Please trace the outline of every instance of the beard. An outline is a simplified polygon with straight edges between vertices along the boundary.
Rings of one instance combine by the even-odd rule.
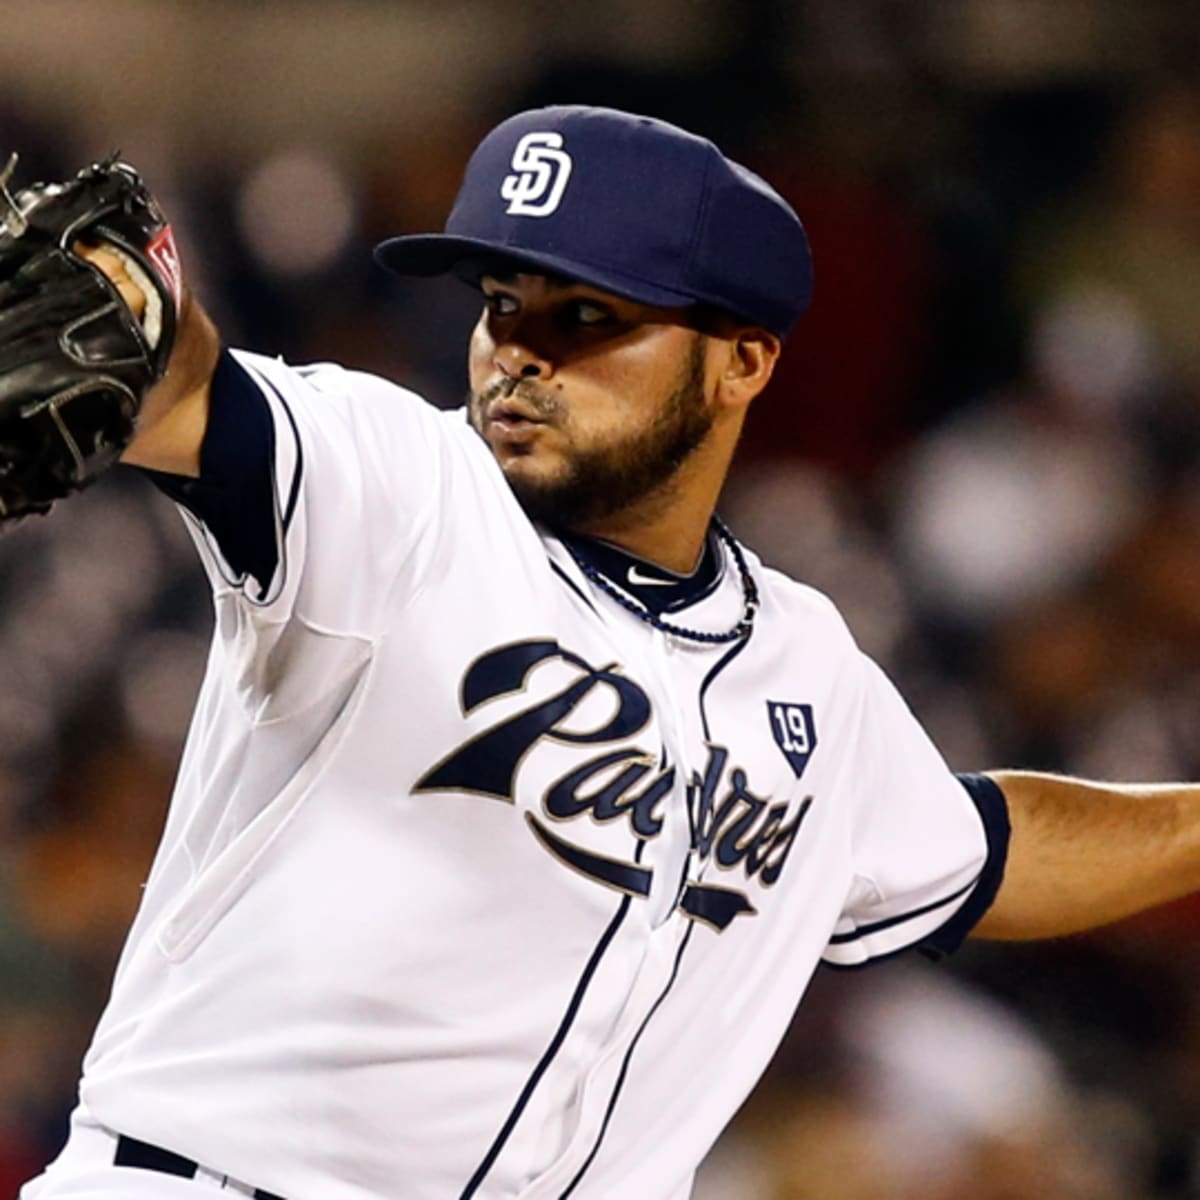
[[[643,429],[621,434],[601,445],[574,451],[565,469],[553,478],[508,477],[508,483],[529,518],[550,528],[583,531],[658,493],[665,496],[678,469],[705,440],[715,420],[704,399],[705,361],[704,338],[698,333],[690,345],[677,386],[666,396]],[[561,403],[529,380],[507,380],[467,399],[473,425],[480,430],[480,415],[496,397],[514,395],[536,408],[538,415],[549,420],[561,416]]]

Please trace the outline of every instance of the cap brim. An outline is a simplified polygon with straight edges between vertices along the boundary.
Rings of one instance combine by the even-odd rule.
[[[586,284],[638,302],[660,307],[684,307],[697,304],[698,297],[631,278],[613,270],[560,255],[526,250],[487,240],[441,234],[396,236],[375,246],[374,257],[378,263],[396,274],[424,277],[453,273],[470,282],[475,282],[498,262],[532,269],[536,273],[551,274]]]

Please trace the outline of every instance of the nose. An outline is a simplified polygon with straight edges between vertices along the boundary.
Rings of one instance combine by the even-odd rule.
[[[505,376],[515,379],[548,379],[553,372],[553,366],[549,358],[537,351],[522,340],[511,338],[496,345],[493,356],[494,365]]]

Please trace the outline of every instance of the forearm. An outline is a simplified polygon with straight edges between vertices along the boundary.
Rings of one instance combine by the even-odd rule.
[[[1182,785],[1108,785],[1028,772],[992,772],[1008,803],[1012,831],[1004,880],[994,904],[974,931],[980,937],[1018,939],[1058,936],[1101,925],[1200,890],[1200,788]]]
[[[199,457],[208,415],[209,389],[219,353],[219,336],[210,318],[189,291],[185,293],[176,341],[167,372],[159,383],[147,394],[138,419],[137,434],[121,457],[126,463],[194,477],[199,475]]]

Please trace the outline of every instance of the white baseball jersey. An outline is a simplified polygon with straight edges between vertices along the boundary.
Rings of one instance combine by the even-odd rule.
[[[166,830],[85,1067],[72,1144],[25,1197],[106,1195],[115,1174],[131,1189],[151,1186],[152,1171],[109,1165],[115,1135],[135,1137],[289,1200],[612,1200],[684,1200],[697,1165],[768,1063],[818,962],[856,966],[932,937],[959,941],[998,886],[1006,825],[996,788],[954,778],[887,679],[858,649],[829,600],[743,556],[762,601],[750,635],[719,645],[664,633],[596,584],[584,550],[531,525],[463,412],[441,413],[393,384],[328,365],[301,370],[243,352],[222,358],[212,420],[250,425],[269,412],[275,535],[262,581],[234,569],[211,529],[188,515],[215,592],[216,631]],[[711,538],[712,581],[685,593],[667,619],[695,631],[728,631],[743,615],[745,583],[727,541]],[[672,582],[631,559],[632,582],[608,563],[609,584],[630,595]],[[198,1185],[158,1176],[164,1195]],[[238,543],[237,516],[224,522],[226,547]]]

